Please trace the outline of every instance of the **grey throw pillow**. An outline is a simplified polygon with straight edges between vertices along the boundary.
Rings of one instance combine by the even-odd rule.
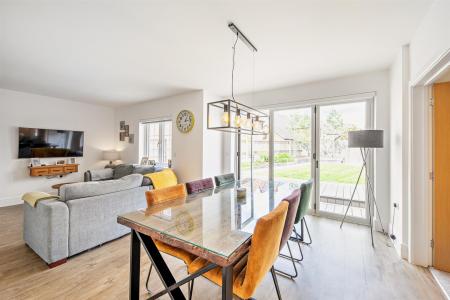
[[[114,169],[114,174],[113,178],[115,179],[119,179],[125,176],[130,175],[133,173],[133,165],[121,164],[119,165],[117,165]]]
[[[143,166],[137,165],[139,166],[134,166],[134,170],[133,173],[136,173],[144,175],[147,174],[155,172],[155,167],[153,166]]]
[[[104,168],[106,169],[92,170],[90,171],[91,175],[91,180],[93,181],[108,180],[113,178],[113,169],[109,168]]]

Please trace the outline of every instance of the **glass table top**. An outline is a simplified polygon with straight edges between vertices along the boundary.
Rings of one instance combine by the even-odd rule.
[[[137,211],[121,215],[120,217],[161,234],[204,249],[226,258],[231,256],[233,252],[237,249],[251,237],[256,221],[276,207],[280,201],[292,192],[287,184],[255,179],[239,182],[228,186],[189,196],[185,199],[176,200]],[[246,189],[246,197],[242,199],[237,198],[237,187],[242,187]]]

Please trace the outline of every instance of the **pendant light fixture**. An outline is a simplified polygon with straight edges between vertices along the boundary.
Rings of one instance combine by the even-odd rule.
[[[236,45],[239,39],[253,52],[257,52],[257,49],[243,33],[232,22],[228,26],[232,32],[236,35],[236,39],[233,45],[233,57],[231,77],[231,98],[213,102],[207,104],[207,129],[243,134],[258,135],[264,135],[268,134],[269,124],[269,115],[263,112],[236,101],[234,95],[234,77],[235,65]]]

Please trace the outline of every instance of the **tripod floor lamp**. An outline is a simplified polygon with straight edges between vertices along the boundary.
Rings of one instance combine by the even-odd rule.
[[[385,233],[381,218],[379,212],[375,197],[373,184],[367,166],[368,161],[371,153],[374,148],[383,148],[383,130],[361,130],[357,131],[350,131],[348,134],[348,148],[360,148],[360,152],[362,157],[363,163],[356,183],[344,216],[339,227],[341,228],[351,206],[352,202],[363,172],[365,170],[366,185],[367,199],[368,203],[369,217],[372,246],[374,246],[373,233],[373,217],[376,209],[377,215],[381,225],[383,233]]]

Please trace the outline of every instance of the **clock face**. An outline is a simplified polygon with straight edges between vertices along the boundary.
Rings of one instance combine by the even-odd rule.
[[[193,113],[187,110],[182,110],[178,115],[176,121],[177,128],[183,133],[187,133],[191,131],[194,125],[195,120],[194,117]]]

